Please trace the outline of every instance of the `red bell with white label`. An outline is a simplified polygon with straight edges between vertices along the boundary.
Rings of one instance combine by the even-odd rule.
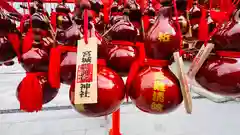
[[[110,114],[117,110],[120,106],[125,96],[125,92],[124,83],[121,77],[116,73],[112,70],[106,67],[105,62],[104,60],[98,60],[98,68],[97,73],[98,71],[97,77],[98,81],[97,82],[98,92],[97,103],[91,104],[76,104],[74,103],[75,89],[75,84],[73,80],[73,82],[70,89],[69,96],[71,102],[76,111],[86,116],[91,117],[96,117],[105,116]]]
[[[60,87],[60,83],[64,83],[70,85],[71,85],[74,79],[75,79],[76,69],[76,63],[77,51],[77,47],[75,46],[69,46],[59,45],[56,47],[51,49],[49,62],[49,79],[51,86],[55,88],[59,88]],[[107,54],[106,51],[107,51],[105,42],[100,35],[96,32],[95,35],[97,37],[98,43],[98,58],[106,58]]]
[[[49,83],[48,81],[48,77],[46,72],[37,72],[33,73],[27,73],[26,77],[24,78],[23,79],[18,86],[17,91],[17,97],[19,101],[20,105],[20,109],[24,111],[29,112],[39,111],[42,109],[42,105],[47,103],[54,99],[56,96],[58,92],[58,89],[52,88]]]
[[[181,92],[179,81],[169,68],[169,61],[163,60],[156,60],[148,59],[143,62],[136,61],[132,66],[127,81],[127,92],[134,104],[141,110],[148,113],[155,114],[161,114],[168,113],[176,109],[181,103],[183,99]]]

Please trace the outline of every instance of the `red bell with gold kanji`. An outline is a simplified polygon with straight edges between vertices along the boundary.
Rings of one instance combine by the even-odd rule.
[[[69,97],[71,101],[71,103],[77,112],[86,116],[91,117],[98,117],[108,115],[119,109],[120,106],[125,96],[124,82],[120,76],[112,70],[106,67],[105,65],[105,61],[103,60],[98,60],[98,73],[97,77],[98,81],[97,80],[98,94],[98,98],[97,103],[91,104],[74,104],[75,85],[74,80],[69,92]]]
[[[172,8],[171,6],[167,6],[165,7],[161,7],[159,12],[158,15],[157,19],[155,23],[146,34],[145,46],[146,54],[148,58],[156,59],[169,60],[172,56],[173,52],[177,51],[180,47],[179,45],[181,40],[180,34],[182,33],[179,31],[177,31],[176,27],[172,27],[175,23],[172,18]]]
[[[126,85],[128,95],[136,106],[136,107],[145,112],[153,114],[161,114],[168,113],[176,109],[181,103],[183,99],[180,88],[180,85],[178,80],[168,67],[169,63],[168,61],[164,60],[159,60],[146,59],[146,60],[141,62],[137,61],[132,65],[131,70],[127,79],[127,87]]]

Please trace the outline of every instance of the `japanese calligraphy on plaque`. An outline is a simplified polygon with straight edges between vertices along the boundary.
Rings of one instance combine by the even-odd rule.
[[[80,40],[78,43],[77,56],[76,74],[75,89],[75,99],[74,103],[77,104],[84,104],[97,103],[97,40],[94,36],[93,38],[89,38],[88,44],[85,44],[84,40]]]
[[[180,56],[179,52],[174,52],[173,56],[177,66],[177,73],[179,80],[181,88],[181,92],[183,96],[184,103],[185,109],[188,114],[191,114],[192,110],[192,98],[190,92],[190,88],[189,90],[187,79],[185,73],[183,69],[184,64],[183,63],[182,57]]]
[[[188,73],[187,73],[189,78],[191,79],[194,78],[197,73],[203,64],[206,59],[207,59],[211,52],[214,47],[214,44],[208,43],[207,46],[203,45],[202,46],[199,51],[198,53],[195,57],[191,65],[190,66]]]

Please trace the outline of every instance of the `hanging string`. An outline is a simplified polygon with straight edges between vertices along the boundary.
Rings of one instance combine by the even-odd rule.
[[[212,0],[209,0],[209,8],[211,11],[212,7]]]
[[[178,21],[178,13],[177,9],[176,0],[173,0],[174,12],[174,13],[176,17],[177,30],[178,30],[180,41],[180,50],[179,51],[181,56],[183,50],[182,49],[182,35],[180,25]]]
[[[13,0],[11,0],[11,6],[14,7],[14,5]],[[14,23],[16,23],[15,19],[14,21],[13,19]]]
[[[31,30],[32,28],[32,20],[31,11],[30,0],[27,1],[29,15],[29,18],[30,22],[29,20],[30,28]]]
[[[31,11],[30,0],[27,1],[27,2],[29,14],[31,13]]]
[[[21,8],[23,9],[23,14],[26,15],[26,9],[25,8]],[[23,1],[22,3],[23,7],[25,5]]]
[[[83,15],[84,19],[84,23],[83,27],[84,33],[84,38],[85,44],[88,44],[88,11],[86,8],[84,11],[84,17]]]

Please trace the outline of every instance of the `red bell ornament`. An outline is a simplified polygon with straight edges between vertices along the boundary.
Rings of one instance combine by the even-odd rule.
[[[42,105],[47,103],[54,99],[56,96],[58,92],[58,89],[52,88],[49,83],[48,81],[48,77],[46,72],[36,72],[34,73],[27,73],[26,77],[22,80],[18,86],[17,91],[17,98],[19,101],[20,105],[20,109],[24,111],[29,112],[39,111],[42,109]]]
[[[125,73],[129,71],[132,64],[137,58],[140,54],[138,53],[141,46],[143,46],[143,44],[138,42],[134,43],[125,41],[113,41],[107,46],[111,46],[108,52],[108,56],[107,60],[108,66],[112,68],[114,70],[118,72],[122,72]]]
[[[70,85],[75,78],[76,68],[77,46],[69,46],[59,45],[56,47],[51,49],[49,62],[50,61],[48,70],[49,72],[49,81],[52,87],[57,88],[61,87],[60,86],[60,83],[64,83]],[[106,58],[107,55],[106,51],[107,51],[106,45],[104,40],[96,31],[94,35],[97,37],[97,38],[99,42],[98,47],[98,58]]]
[[[127,79],[127,86],[126,86],[128,94],[133,102],[136,106],[136,107],[145,112],[153,114],[161,114],[168,113],[176,109],[181,103],[183,99],[181,92],[179,81],[169,68],[169,61],[163,60],[158,60],[146,59],[144,62],[136,61],[132,66],[131,70]]]
[[[93,104],[74,104],[75,84],[73,80],[73,82],[70,89],[69,96],[71,103],[77,112],[86,116],[91,117],[96,117],[105,116],[110,114],[117,110],[120,106],[125,96],[125,92],[124,83],[121,77],[116,73],[112,70],[106,67],[105,62],[104,60],[98,60],[98,76],[97,74],[98,79],[97,83],[98,89],[98,102]]]
[[[239,77],[240,73],[239,65],[240,58],[240,54],[239,52],[225,51],[220,51],[216,52],[217,55],[209,57],[204,63],[196,75],[196,81],[205,89],[214,93],[226,96],[235,96],[240,94],[240,89],[239,85],[240,81]]]
[[[128,16],[124,15],[122,19],[121,19],[113,25],[111,31],[110,29],[109,36],[110,36],[112,40],[119,40],[128,41],[132,42],[130,41],[135,41],[137,34],[138,36],[138,31],[134,26],[129,20]]]
[[[25,70],[29,72],[44,72],[48,71],[49,57],[50,48],[52,48],[53,42],[54,42],[50,35],[49,28],[49,24],[44,18],[46,17],[43,13],[37,12],[31,16],[31,24],[32,28],[29,29],[28,32],[24,38],[22,48],[22,64]]]
[[[22,51],[23,53],[21,57],[22,59],[22,65],[25,70],[29,72],[44,72],[48,70],[49,57],[48,50],[47,48],[43,49],[44,47],[44,43],[42,40],[39,42],[34,42],[34,33],[32,29],[29,29],[29,30],[25,37],[23,41]],[[46,36],[45,34],[41,36]]]
[[[155,23],[147,33],[146,35],[145,46],[146,54],[148,58],[155,59],[169,60],[172,56],[173,52],[177,51],[180,47],[179,45],[181,40],[180,33],[180,31],[177,31],[176,27],[174,27],[174,25],[175,21],[173,21],[172,16],[172,7],[170,6],[166,7],[161,7],[160,12],[159,10],[158,16]]]
[[[234,11],[232,19],[228,22],[218,29],[215,35],[213,35],[212,40],[215,45],[215,49],[217,50],[232,51],[240,51],[240,45],[239,47],[240,41],[239,42],[240,34],[240,20],[239,16],[240,14],[240,10],[236,9],[238,10]]]
[[[71,84],[71,82],[75,79],[76,65],[77,48],[73,46],[64,46],[60,45],[56,47],[51,49],[50,56],[49,70],[48,74],[50,85],[55,88],[60,88],[60,83],[62,82],[67,84]]]
[[[212,40],[212,41],[215,45],[216,55],[209,57],[204,63],[196,75],[196,80],[201,86],[209,91],[219,94],[227,96],[235,96],[239,94],[240,94],[239,81],[240,83],[239,74],[240,74],[239,65],[240,55],[239,50],[240,52],[239,41],[239,15],[240,11],[236,10],[233,15],[233,18],[227,23],[218,29],[215,35],[213,35]]]
[[[17,56],[20,57],[20,51],[19,53],[20,45],[20,36],[15,32],[16,30],[16,26],[11,20],[7,18],[5,14],[0,11],[0,63],[3,63],[8,61],[12,59]]]
[[[80,32],[78,28],[77,24],[74,24],[69,14],[70,13],[70,9],[64,4],[60,3],[56,8],[56,12],[52,12],[51,15],[51,23],[54,29],[55,27],[56,31],[56,40],[58,44],[67,45],[73,45],[75,46],[77,41],[80,37]]]
[[[142,20],[143,22],[144,32],[147,32],[152,26],[155,22],[156,11],[155,10],[152,3],[152,0],[148,0],[147,6],[143,12]]]

